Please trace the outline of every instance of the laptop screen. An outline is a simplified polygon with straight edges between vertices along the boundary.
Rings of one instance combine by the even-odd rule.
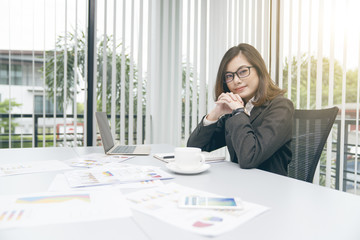
[[[101,138],[103,146],[105,150],[105,152],[108,152],[114,145],[113,137],[112,136],[111,131],[107,117],[106,113],[104,112],[96,112],[95,114],[97,121],[98,126],[100,133]]]

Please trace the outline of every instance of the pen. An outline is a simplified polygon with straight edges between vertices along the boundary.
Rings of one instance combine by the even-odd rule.
[[[170,155],[162,157],[165,159],[169,159],[174,158],[174,155]]]

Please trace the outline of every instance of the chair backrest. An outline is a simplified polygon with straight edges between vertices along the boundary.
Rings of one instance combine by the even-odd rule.
[[[302,110],[296,109],[294,114],[293,131],[293,135],[291,144],[292,152],[292,160],[288,166],[288,176],[290,177],[308,182],[312,182],[316,169],[318,163],[325,144],[334,122],[339,109],[336,107],[331,107],[333,108],[314,110]]]

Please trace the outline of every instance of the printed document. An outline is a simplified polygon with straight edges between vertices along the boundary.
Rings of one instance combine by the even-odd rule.
[[[0,167],[0,177],[2,176],[6,176],[20,174],[24,174],[40,172],[57,171],[62,170],[73,169],[66,164],[60,161],[56,160],[48,160],[46,161],[42,161],[22,162],[6,164],[1,164]]]
[[[67,160],[66,163],[73,167],[75,167],[90,168],[103,166],[110,163],[122,162],[134,157],[135,156],[115,155],[108,155],[96,153],[94,153],[90,154],[84,155],[78,158],[75,158]]]
[[[18,227],[65,223],[91,221],[109,219],[130,217],[132,214],[124,197],[120,191],[91,191],[87,192],[83,191],[79,192],[74,191],[68,192],[51,193],[49,192],[33,194],[2,196],[0,200],[0,229]]]
[[[160,187],[141,190],[125,195],[131,207],[135,210],[148,214],[160,220],[186,230],[206,236],[217,236],[233,229],[266,211],[268,208],[264,206],[253,203],[243,201],[244,209],[242,210],[224,210],[202,209],[186,209],[178,207],[178,201],[181,196],[186,195],[198,195],[217,196],[206,192],[197,190],[174,183],[170,183]]]
[[[112,185],[104,185],[94,186],[79,188],[71,188],[64,174],[57,174],[54,179],[49,188],[48,191],[56,192],[67,191],[87,191],[107,189],[111,188],[112,189],[130,189],[145,188],[156,187],[164,185],[162,180],[147,180],[136,182]]]
[[[151,180],[159,180],[170,179],[174,177],[159,168],[159,167],[146,166],[132,165],[128,164],[122,165],[118,163],[115,168],[114,162],[111,166],[107,165],[103,167],[99,168],[95,168],[87,170],[81,170],[69,171],[64,173],[71,187],[80,187],[101,185],[118,183],[122,183],[137,182]]]

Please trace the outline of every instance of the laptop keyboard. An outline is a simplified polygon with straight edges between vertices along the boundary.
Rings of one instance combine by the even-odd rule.
[[[111,152],[114,153],[133,153],[136,147],[137,146],[118,146]]]

